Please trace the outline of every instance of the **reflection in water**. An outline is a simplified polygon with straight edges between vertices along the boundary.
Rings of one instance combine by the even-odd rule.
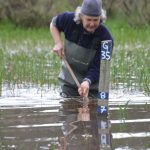
[[[96,103],[92,103],[88,105],[82,106],[79,102],[78,104],[75,100],[71,100],[68,102],[64,102],[62,106],[61,113],[65,122],[63,126],[62,125],[63,135],[60,139],[60,145],[59,149],[62,150],[98,150],[102,149],[111,150],[111,141],[110,122],[107,117],[102,117],[98,116],[95,112],[96,108]]]
[[[110,118],[103,118],[97,115],[95,111],[96,101],[92,99],[89,104],[88,107],[82,103],[82,99],[66,99],[62,103],[57,91],[52,90],[43,92],[41,98],[41,93],[37,92],[37,89],[30,90],[24,89],[17,89],[17,93],[14,92],[11,96],[9,91],[2,92],[2,97],[0,97],[0,150],[73,150],[102,150],[106,149],[119,150],[150,150],[150,104],[150,97],[144,97],[143,94],[120,94],[111,93],[111,96],[109,104],[109,108]],[[130,102],[126,105],[128,100]],[[111,129],[110,126],[110,121],[111,123]]]
[[[81,103],[83,100],[69,99],[62,102],[58,105],[50,106],[51,107],[28,108],[24,107],[20,108],[17,105],[17,108],[13,107],[7,108],[6,106],[0,109],[0,123],[1,121],[0,128],[0,148],[4,149],[31,150],[39,150],[37,149],[46,150],[44,149],[53,150],[98,150],[102,148],[109,150],[111,149],[111,141],[110,122],[107,118],[103,118],[97,115],[95,111],[96,109],[96,103],[94,102],[89,103],[89,105],[85,105],[85,103]]]

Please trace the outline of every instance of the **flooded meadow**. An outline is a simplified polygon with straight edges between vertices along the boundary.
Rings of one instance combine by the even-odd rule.
[[[118,26],[116,29],[116,23],[112,23],[107,25],[110,26],[115,40],[115,44],[111,66],[110,94],[109,103],[109,113],[108,117],[101,116],[96,112],[97,100],[91,98],[87,107],[83,107],[83,102],[81,97],[67,99],[63,98],[59,95],[60,90],[57,77],[59,73],[60,61],[57,56],[52,53],[52,43],[48,29],[26,29],[7,24],[0,24],[0,110],[0,150],[150,150],[150,69],[149,65],[150,59],[150,52],[149,48],[150,38],[150,30],[149,26],[146,33],[144,28],[142,29]]]

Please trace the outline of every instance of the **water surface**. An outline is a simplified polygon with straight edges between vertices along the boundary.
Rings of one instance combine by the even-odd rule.
[[[3,86],[2,95],[0,99],[0,150],[65,150],[98,150],[102,149],[115,150],[150,150],[150,98],[143,93],[138,91],[130,92],[126,90],[110,90],[109,117],[103,117],[96,114],[96,106],[97,102],[96,99],[90,99],[89,107],[83,108],[82,102],[82,98],[66,99],[62,99],[59,95],[58,89],[44,87],[43,89],[35,87],[35,88],[16,87],[13,89],[9,89]]]

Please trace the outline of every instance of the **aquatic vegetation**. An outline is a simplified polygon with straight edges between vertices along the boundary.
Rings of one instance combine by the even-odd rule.
[[[48,29],[25,29],[17,28],[14,26],[9,25],[4,28],[4,25],[1,25],[0,28],[4,30],[3,31],[0,36],[1,36],[0,43],[0,47],[1,51],[0,56],[4,59],[0,59],[0,63],[2,64],[0,70],[1,72],[0,81],[4,83],[7,82],[11,83],[20,84],[30,83],[44,85],[42,84],[47,84],[49,85],[58,83],[57,82],[57,78],[54,77],[57,76],[60,62],[58,61],[57,60],[56,56],[52,54],[50,42],[50,38],[48,33]]]
[[[150,33],[150,27],[136,28],[132,28],[128,25],[125,23],[118,22],[115,24],[108,22],[108,25],[111,30],[114,37],[114,42],[115,42],[112,60],[112,67],[111,71],[112,81],[112,85],[114,85],[114,87],[118,87],[121,85],[125,87],[127,87],[132,90],[142,90],[146,92],[148,94],[150,94],[150,75],[149,77],[150,72],[150,68],[148,64],[150,57],[149,47],[150,39],[149,35]]]
[[[146,101],[144,108],[145,111],[149,111],[150,110],[150,106]]]
[[[131,86],[133,90],[134,90],[138,88],[142,89],[148,93],[150,92],[150,84],[149,86],[150,81],[149,72],[150,74],[150,69],[147,62],[150,57],[150,55],[148,52],[148,50],[146,51],[143,46],[143,48],[136,49],[134,50],[130,50],[126,48],[124,48],[117,53],[117,54],[114,54],[112,65],[112,79],[114,79],[114,81],[113,81],[116,85],[122,83],[123,83],[123,85],[130,88]],[[118,54],[119,53],[120,58],[119,56],[118,58]]]
[[[130,101],[129,99],[125,104],[126,105],[122,106],[120,104],[119,109],[119,111],[118,112],[120,116],[121,119],[125,119],[127,116],[127,108]]]
[[[56,150],[57,149],[55,144],[52,144],[51,149],[52,150]]]
[[[0,84],[5,83],[21,84],[26,85],[37,84],[43,86],[45,83],[49,86],[58,84],[58,80],[57,77],[59,72],[60,64],[60,60],[52,51],[53,42],[50,36],[48,28],[21,28],[9,23],[1,23],[0,26],[1,33],[0,34],[0,65]],[[144,91],[148,94],[150,94],[150,69],[149,64],[150,54],[149,50],[150,36],[150,26],[145,27],[141,28],[132,28],[125,23],[124,23],[111,20],[105,23],[111,31],[114,38],[114,48],[112,60],[111,73],[111,82],[112,88],[119,88],[120,86],[129,88],[129,90],[140,90]]]

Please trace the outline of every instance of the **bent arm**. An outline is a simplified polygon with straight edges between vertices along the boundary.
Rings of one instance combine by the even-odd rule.
[[[59,31],[55,25],[54,25],[52,21],[50,24],[50,30],[53,40],[54,38],[54,43],[57,44],[57,43],[61,43],[61,36]]]
[[[50,24],[50,32],[54,41],[54,45],[53,50],[56,54],[57,53],[60,58],[63,58],[64,53],[63,52],[63,44],[61,39],[61,35],[59,31],[55,25],[54,25],[52,21]]]

